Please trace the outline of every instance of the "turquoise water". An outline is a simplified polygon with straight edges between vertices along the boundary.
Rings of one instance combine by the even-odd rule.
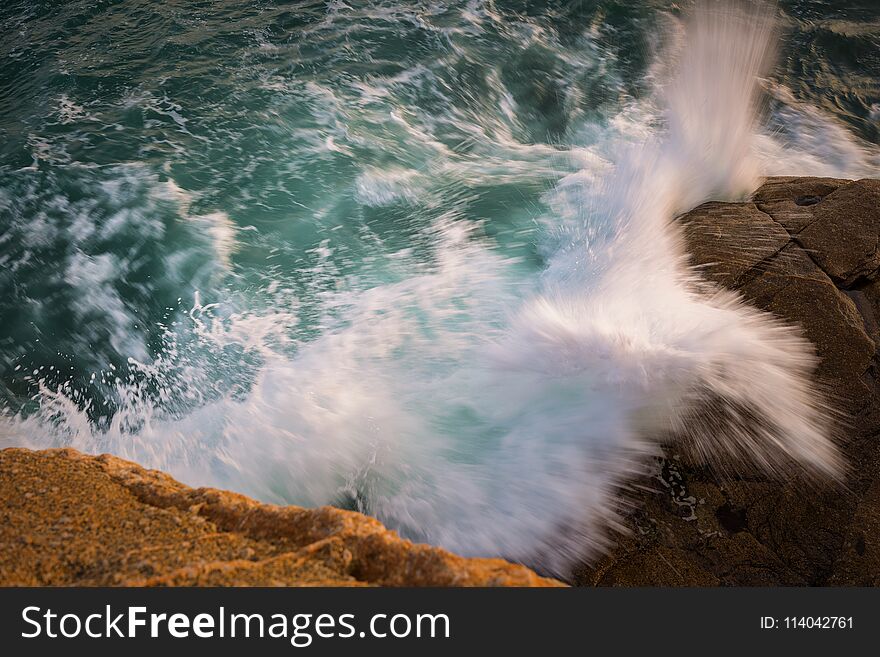
[[[72,445],[91,451],[112,451],[168,470],[190,482],[230,486],[272,501],[342,504],[393,519],[412,536],[434,538],[409,506],[404,515],[375,501],[373,487],[408,488],[407,465],[376,483],[368,465],[395,449],[474,467],[502,448],[508,425],[532,426],[521,408],[499,420],[473,400],[488,383],[465,366],[506,330],[512,309],[539,290],[549,261],[570,243],[572,227],[556,183],[572,174],[599,180],[615,163],[620,144],[638,144],[662,132],[667,122],[657,92],[665,53],[681,19],[662,2],[158,2],[128,0],[121,2],[6,2],[0,10],[0,319],[0,399],[10,423],[5,444]],[[763,85],[759,149],[765,173],[860,176],[877,174],[880,109],[880,12],[874,2],[789,2],[779,4],[779,53]],[[553,417],[573,388],[550,386],[535,403]],[[406,417],[373,394],[391,388],[407,409]],[[385,442],[391,436],[428,436],[418,441]]]
[[[0,129],[2,246],[0,378],[11,401],[30,389],[13,368],[55,367],[80,379],[109,366],[124,367],[128,357],[144,358],[156,349],[164,321],[198,289],[211,302],[243,294],[246,306],[273,281],[303,289],[302,273],[318,263],[320,244],[330,239],[333,251],[326,261],[340,273],[382,279],[393,275],[375,261],[407,247],[430,259],[431,243],[421,232],[448,211],[475,223],[528,270],[541,267],[536,232],[545,190],[574,167],[570,147],[589,144],[621,107],[644,95],[644,78],[663,3],[582,2],[568,3],[400,3],[142,2],[4,3]],[[798,97],[833,112],[859,135],[877,141],[880,19],[873,3],[793,3],[783,6],[792,25],[777,74]]]

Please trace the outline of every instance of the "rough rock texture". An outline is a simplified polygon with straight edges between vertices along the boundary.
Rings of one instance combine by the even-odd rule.
[[[715,283],[738,291],[751,303],[801,327],[822,360],[816,377],[828,391],[830,403],[841,412],[841,443],[851,468],[844,485],[818,485],[795,478],[780,482],[758,476],[720,479],[708,470],[685,462],[671,447],[655,482],[660,492],[640,494],[632,520],[637,530],[621,538],[615,551],[596,564],[579,569],[574,578],[580,585],[880,585],[880,377],[877,346],[880,335],[880,180],[856,181],[810,178],[769,178],[748,203],[707,203],[680,217],[693,264]]]
[[[540,577],[524,567],[496,559],[464,559],[438,548],[407,542],[375,520],[357,513],[327,507],[311,510],[262,504],[238,494],[208,488],[192,489],[163,474],[111,456],[87,456],[71,449],[36,452],[12,448],[0,452],[0,585],[250,585],[349,586],[372,585],[401,586],[553,586],[561,583]]]

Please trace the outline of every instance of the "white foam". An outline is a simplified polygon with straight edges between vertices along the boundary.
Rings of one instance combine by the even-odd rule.
[[[361,203],[373,206],[381,206],[400,201],[415,201],[418,197],[420,172],[411,169],[393,168],[368,169],[359,175],[356,182],[357,195]]]
[[[616,521],[621,489],[636,476],[670,430],[687,436],[708,459],[730,463],[746,458],[775,472],[795,462],[833,476],[841,461],[828,438],[822,402],[809,383],[814,361],[812,347],[793,330],[746,306],[732,293],[697,294],[673,216],[706,198],[738,198],[752,190],[770,158],[755,117],[757,85],[771,37],[768,14],[696,12],[690,19],[661,99],[667,129],[656,136],[642,119],[651,109],[629,106],[595,143],[569,152],[585,169],[562,179],[548,197],[555,229],[547,267],[538,280],[522,278],[518,263],[501,257],[474,225],[451,213],[434,222],[420,243],[432,245],[429,257],[420,261],[405,250],[382,262],[385,283],[365,285],[341,278],[316,293],[318,312],[308,313],[318,335],[312,339],[292,339],[300,315],[298,301],[277,292],[270,313],[233,312],[195,302],[189,322],[170,334],[164,355],[144,365],[134,362],[131,380],[114,382],[121,407],[108,427],[95,427],[70,389],[41,390],[42,413],[17,421],[10,440],[42,446],[51,430],[52,440],[92,452],[108,450],[168,471],[190,483],[230,487],[269,501],[316,505],[348,500],[413,538],[440,544],[466,554],[502,555],[561,572],[607,545],[607,526]],[[457,160],[423,128],[401,116],[401,128],[463,177],[500,175],[508,182],[526,179],[529,168],[551,169],[553,147],[518,143],[502,124],[491,127],[498,151],[520,160],[506,169],[493,159]],[[710,436],[687,424],[688,412],[707,398],[761,417],[760,426],[722,425]],[[409,177],[392,176],[393,184],[376,175],[360,179],[365,202],[387,202],[405,192]],[[338,107],[329,103],[319,122],[339,135]],[[232,348],[247,366],[229,378],[225,363]]]

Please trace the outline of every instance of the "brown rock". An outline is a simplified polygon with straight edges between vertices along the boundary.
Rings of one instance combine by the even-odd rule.
[[[796,239],[816,260],[819,266],[838,284],[846,288],[862,278],[874,279],[880,264],[880,252],[877,245],[880,240],[880,180],[861,180],[841,187],[811,206],[813,220],[796,234]]]
[[[644,492],[634,495],[639,511],[633,518],[637,531],[620,539],[618,547],[598,564],[584,567],[574,575],[577,583],[599,585],[705,584],[715,582],[732,585],[875,584],[880,576],[880,390],[876,340],[880,337],[880,286],[875,273],[880,263],[880,181],[807,178],[770,178],[748,203],[706,203],[680,218],[692,264],[714,283],[739,291],[747,301],[801,328],[816,347],[820,362],[817,378],[835,409],[841,413],[840,435],[852,471],[844,485],[801,481],[794,473],[788,482],[752,475],[722,479],[704,468],[667,458],[658,477],[667,494]],[[682,500],[692,499],[692,513],[681,514]]]
[[[753,204],[729,204],[712,202],[701,205],[699,213],[690,213],[683,223],[688,249],[693,261],[708,278],[725,287],[736,288],[743,282],[744,277],[775,256],[789,243],[790,237],[786,230]]]
[[[0,585],[167,585],[390,586],[560,586],[560,582],[540,577],[525,567],[496,559],[465,559],[438,548],[405,541],[377,521],[357,513],[326,507],[312,510],[261,504],[242,495],[207,488],[191,489],[166,475],[108,455],[91,457],[70,449],[40,451],[13,448],[0,451],[0,545],[16,547],[0,551]]]
[[[790,233],[797,233],[814,219],[811,207],[839,188],[850,183],[849,180],[825,178],[813,178],[780,177],[769,179],[753,196],[753,200],[759,209],[769,214]]]
[[[874,586],[880,586],[880,521],[880,477],[876,465],[873,469],[873,479],[867,491],[862,495],[853,515],[828,581],[829,585]]]
[[[815,345],[820,362],[817,374],[832,390],[849,413],[856,412],[864,403],[868,391],[860,377],[870,365],[875,353],[875,343],[866,332],[864,322],[854,301],[844,292],[838,289],[827,275],[793,240],[786,246],[745,284],[737,288],[749,302],[802,328],[805,336]]]

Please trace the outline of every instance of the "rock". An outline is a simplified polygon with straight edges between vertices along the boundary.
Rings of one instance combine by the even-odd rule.
[[[715,202],[701,205],[701,213],[691,213],[684,225],[687,244],[694,263],[698,263],[700,272],[723,287],[736,288],[746,282],[745,276],[752,276],[760,264],[772,260],[790,241],[790,236],[784,228],[769,219],[768,215],[753,205],[735,205]]]
[[[811,208],[825,197],[851,181],[847,180],[827,178],[810,178],[778,177],[767,180],[764,185],[755,192],[753,200],[757,208],[771,216],[790,233],[796,234],[814,219]]]
[[[497,559],[466,559],[434,547],[407,542],[375,520],[357,513],[326,507],[311,510],[262,504],[241,495],[209,488],[191,489],[166,475],[108,455],[88,456],[71,449],[35,451],[13,448],[0,451],[0,545],[15,547],[0,551],[0,584],[22,586],[47,585],[138,585],[161,586],[199,585],[360,586],[560,586],[560,582],[540,577],[527,568]]]
[[[777,178],[769,181],[754,194],[755,207],[766,213],[787,230],[798,244],[815,259],[818,266],[838,285],[845,288],[851,286],[860,279],[874,280],[880,265],[878,242],[880,238],[880,180],[867,179],[854,182],[836,179],[808,178]]]
[[[809,206],[812,213],[812,220],[795,233],[795,240],[811,255],[826,274],[838,285],[849,287],[861,279],[874,280],[880,265],[880,252],[877,245],[880,240],[880,180],[861,180],[841,187]]]
[[[582,566],[574,575],[576,583],[591,585],[703,585],[715,583],[731,585],[874,585],[880,583],[880,389],[877,347],[880,296],[878,235],[880,231],[880,181],[809,178],[770,178],[747,203],[706,203],[679,218],[693,265],[714,283],[739,291],[747,301],[801,328],[816,347],[820,362],[816,377],[840,415],[841,446],[852,468],[844,485],[806,481],[793,474],[787,482],[754,475],[722,478],[703,468],[676,458],[673,445],[652,491],[635,495],[634,533],[621,537],[616,548],[598,564]],[[696,500],[691,513],[681,517],[682,499]],[[674,464],[674,482],[670,478],[670,462]]]

